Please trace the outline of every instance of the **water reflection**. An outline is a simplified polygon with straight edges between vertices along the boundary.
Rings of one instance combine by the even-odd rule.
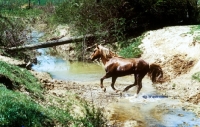
[[[96,65],[91,63],[78,62],[74,62],[70,63],[68,61],[69,67],[69,69],[65,71],[62,70],[52,71],[49,73],[51,74],[53,78],[58,79],[64,80],[67,81],[79,81],[84,82],[91,81],[95,81],[100,79],[104,73],[104,72],[101,66]]]
[[[136,112],[142,113],[139,115],[142,115],[144,120],[143,122],[150,127],[196,127],[194,126],[199,127],[200,125],[200,119],[196,117],[196,116],[193,112],[184,110],[182,107],[185,106],[181,101],[172,99],[169,97],[157,94],[148,94],[148,92],[144,93],[138,96],[138,98],[134,98],[133,95],[134,94],[125,94],[124,96],[125,100],[129,100],[126,103],[126,105],[130,105],[129,107],[135,108],[136,107],[137,107],[139,111]],[[122,109],[121,107],[120,112],[123,112],[123,108]],[[120,100],[123,101],[120,103],[124,103],[124,100]],[[118,114],[116,109],[115,112],[116,110],[115,114]],[[131,116],[134,117],[134,116],[135,115]]]
[[[38,63],[38,64],[33,66],[32,69],[37,70],[35,71],[48,72],[52,77],[52,78],[61,80],[70,81],[93,81],[98,79],[99,80],[100,78],[104,73],[103,67],[99,65],[91,63],[79,62],[70,62],[56,57],[50,56],[43,51],[48,49],[41,49],[37,51],[40,52],[41,55],[37,57]]]

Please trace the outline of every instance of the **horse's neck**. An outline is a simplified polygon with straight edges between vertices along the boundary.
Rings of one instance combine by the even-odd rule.
[[[117,55],[118,54],[111,52],[113,51],[109,51],[108,55],[107,52],[105,56],[105,54],[101,54],[101,59],[104,65],[107,63],[105,62],[108,62],[112,57],[116,57]]]
[[[107,63],[110,59],[111,58],[106,58],[103,56],[101,56],[101,60],[104,65],[106,64],[106,61]]]
[[[113,57],[117,57],[119,56],[115,53],[111,51],[110,50],[110,55]]]

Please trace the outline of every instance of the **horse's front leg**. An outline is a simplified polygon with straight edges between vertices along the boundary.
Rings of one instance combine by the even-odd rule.
[[[100,87],[104,90],[102,91],[106,92],[106,89],[103,85],[103,80],[110,77],[108,74],[108,73],[100,79]]]
[[[103,85],[103,81],[105,78],[105,76],[101,78],[100,81],[100,87],[104,90],[102,91],[106,92],[106,89]]]

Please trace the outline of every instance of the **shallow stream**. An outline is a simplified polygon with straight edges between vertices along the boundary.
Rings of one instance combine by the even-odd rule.
[[[112,118],[118,121],[124,121],[132,119],[135,119],[139,121],[145,121],[146,126],[151,127],[192,127],[197,126],[195,127],[200,127],[200,119],[196,117],[194,113],[184,109],[184,105],[181,101],[169,98],[171,97],[158,95],[149,78],[149,81],[144,80],[143,87],[138,97],[139,98],[133,98],[134,93],[130,92],[124,93],[122,98],[121,98],[118,103],[111,104],[114,114],[118,115]],[[39,49],[38,51],[41,55],[37,57],[39,63],[32,68],[37,71],[47,72],[53,77],[51,78],[67,81],[77,81],[81,82],[98,81],[105,73],[103,68],[99,65],[93,63],[75,62],[71,62],[64,60],[61,58],[54,57],[47,54],[44,52],[49,49]],[[121,83],[129,81],[128,82],[132,81],[133,77],[128,76],[118,79]]]

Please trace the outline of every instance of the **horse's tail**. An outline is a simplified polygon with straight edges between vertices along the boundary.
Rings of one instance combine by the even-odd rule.
[[[163,72],[160,66],[154,63],[149,65],[149,70],[148,74],[151,79],[153,83],[162,83],[163,81]]]

